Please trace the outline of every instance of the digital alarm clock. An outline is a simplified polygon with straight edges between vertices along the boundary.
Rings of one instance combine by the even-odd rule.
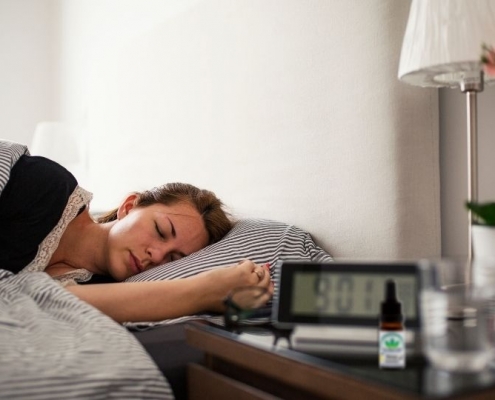
[[[405,318],[406,334],[406,346],[409,352],[415,352],[419,343],[420,316],[419,293],[423,283],[425,268],[423,264],[410,262],[339,262],[323,263],[288,261],[282,261],[277,264],[275,279],[277,287],[272,304],[272,320],[275,326],[283,328],[294,328],[292,340],[294,348],[329,352],[338,351],[377,354],[377,332],[381,303],[385,297],[385,282],[390,279],[395,280],[398,300],[402,303],[402,311]]]

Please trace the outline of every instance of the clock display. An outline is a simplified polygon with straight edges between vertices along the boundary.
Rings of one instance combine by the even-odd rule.
[[[272,311],[272,320],[280,326],[292,326],[298,324],[321,324],[355,326],[377,326],[381,303],[385,297],[385,282],[390,279],[396,282],[397,296],[402,304],[402,310],[407,328],[418,328],[420,324],[418,301],[418,293],[420,292],[423,273],[419,263],[408,263],[394,262],[382,263],[348,262],[316,263],[308,262],[282,261],[278,266],[278,273]]]
[[[380,305],[384,298],[385,282],[391,278],[390,274],[376,273],[357,273],[308,272],[300,271],[295,273],[292,289],[292,296],[291,313],[295,315],[312,315],[316,313],[321,316],[358,317],[376,317],[380,311]],[[414,319],[416,315],[415,293],[417,293],[416,277],[409,275],[392,276],[396,283],[398,299],[402,304],[403,313],[407,319]]]

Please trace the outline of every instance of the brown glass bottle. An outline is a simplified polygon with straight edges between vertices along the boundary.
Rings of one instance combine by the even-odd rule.
[[[406,355],[405,338],[405,328],[401,305],[397,298],[395,281],[391,280],[387,280],[385,284],[385,298],[381,305],[381,309],[379,325],[379,364],[380,368],[395,369],[405,368]]]

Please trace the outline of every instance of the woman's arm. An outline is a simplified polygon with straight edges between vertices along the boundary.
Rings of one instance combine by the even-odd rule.
[[[250,261],[243,261],[239,265],[211,270],[188,278],[172,280],[141,282],[126,282],[103,284],[77,285],[67,287],[70,291],[84,301],[92,305],[118,322],[154,321],[194,314],[207,311],[221,311],[223,307],[223,300],[230,290],[239,286],[259,286],[266,287],[272,293],[272,287],[268,270],[258,266]],[[264,272],[260,274],[260,270]]]

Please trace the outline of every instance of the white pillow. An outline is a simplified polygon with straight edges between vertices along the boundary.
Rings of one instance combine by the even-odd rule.
[[[188,277],[213,268],[236,264],[243,259],[249,259],[258,264],[270,263],[273,267],[278,260],[298,260],[322,262],[332,261],[332,257],[318,246],[314,242],[310,234],[292,225],[270,220],[256,219],[243,219],[238,221],[230,232],[220,241],[182,259],[165,264],[146,271],[127,279],[128,282],[172,279]]]

